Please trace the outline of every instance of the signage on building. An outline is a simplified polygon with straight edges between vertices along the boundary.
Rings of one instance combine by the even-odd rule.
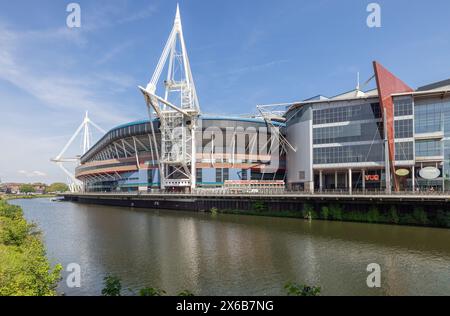
[[[441,174],[440,170],[434,167],[425,167],[420,170],[419,174],[423,179],[432,180],[437,179]]]
[[[379,182],[380,180],[380,176],[378,175],[366,175],[365,178],[366,181],[369,182]]]
[[[410,173],[411,172],[407,169],[397,169],[399,170],[395,170],[397,171],[395,172],[397,176],[404,177],[409,175]]]

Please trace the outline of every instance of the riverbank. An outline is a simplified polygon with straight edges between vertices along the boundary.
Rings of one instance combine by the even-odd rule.
[[[406,208],[395,205],[383,205],[359,206],[345,204],[331,203],[325,205],[303,204],[300,210],[276,211],[272,211],[263,203],[254,202],[252,210],[221,209],[223,210],[213,209],[212,212],[228,214],[234,214],[291,218],[297,218],[313,220],[337,221],[382,224],[420,226],[442,228],[450,228],[450,212],[442,208],[432,208],[419,205],[411,206]]]
[[[52,268],[46,257],[45,249],[40,234],[34,224],[28,224],[24,217],[22,209],[18,206],[10,205],[5,200],[0,200],[0,296],[53,296],[57,294],[55,289],[60,278],[61,265],[57,265]]]
[[[328,194],[306,195],[296,194],[260,195],[227,195],[163,194],[132,194],[120,193],[116,194],[100,193],[63,194],[65,201],[71,201],[91,204],[156,209],[169,209],[183,211],[193,211],[251,215],[337,221],[400,225],[450,228],[450,196],[444,195],[337,195]]]
[[[7,194],[5,195],[0,195],[0,200],[8,200],[23,199],[27,199],[44,198],[49,198],[56,197],[56,194],[50,194],[32,195],[19,195]]]

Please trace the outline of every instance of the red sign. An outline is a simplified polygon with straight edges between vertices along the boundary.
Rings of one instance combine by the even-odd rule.
[[[366,181],[373,182],[379,182],[380,180],[380,176],[378,175],[366,175],[365,178]]]

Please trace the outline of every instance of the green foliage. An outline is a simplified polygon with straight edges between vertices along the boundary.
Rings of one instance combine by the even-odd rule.
[[[34,189],[33,185],[29,184],[22,184],[19,188],[20,192],[23,193],[34,193],[35,191],[35,187]]]
[[[214,207],[212,209],[211,207],[211,211],[210,209],[212,215],[215,216],[218,214],[218,209]]]
[[[52,269],[46,257],[45,249],[41,240],[40,235],[36,233],[34,225],[29,225],[23,217],[23,213],[20,207],[16,206],[11,206],[4,201],[0,201],[0,296],[51,296],[56,295],[56,287],[60,279],[60,274],[62,269],[62,265],[57,265]]]
[[[329,208],[327,206],[323,206],[321,209],[321,214],[320,212],[321,219],[327,220],[329,217]]]
[[[260,201],[257,201],[252,204],[252,209],[257,212],[262,212],[267,211],[267,207],[264,202]]]
[[[163,290],[155,288],[147,287],[149,288],[144,288],[139,291],[139,296],[162,296],[166,294],[167,293]]]
[[[54,183],[52,184],[46,188],[46,192],[65,192],[69,190],[69,188],[66,184],[62,183]]]
[[[422,207],[414,207],[414,210],[412,216],[416,223],[419,224],[423,225],[427,225],[429,221],[426,213]]]
[[[400,219],[395,206],[391,206],[388,213],[387,220],[388,223],[397,224],[400,222]]]
[[[195,296],[193,293],[188,290],[184,290],[180,292],[180,294],[179,292],[177,296],[191,296],[189,297]]]
[[[342,209],[339,205],[333,204],[331,204],[329,209],[330,217],[331,219],[336,220],[342,220]]]
[[[289,297],[290,296],[319,296],[322,288],[313,286],[301,285],[296,283],[290,282],[291,283],[287,283],[284,287]]]
[[[450,228],[450,213],[449,211],[445,211],[441,209],[438,209],[436,215],[436,224],[441,227],[446,227]]]
[[[374,223],[379,222],[380,216],[380,214],[378,208],[375,206],[371,206],[369,209],[368,213],[367,211],[366,221],[370,223]]]
[[[104,287],[101,292],[103,296],[121,296],[121,292],[122,288],[121,281],[118,277],[110,275],[109,275],[105,277],[104,278]]]

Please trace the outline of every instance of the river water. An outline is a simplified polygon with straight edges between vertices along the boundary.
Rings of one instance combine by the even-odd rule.
[[[52,202],[48,199],[10,201],[23,207],[27,219],[36,223],[43,233],[48,256],[52,263],[61,263],[65,267],[72,262],[81,266],[81,288],[68,288],[64,279],[58,289],[68,295],[100,295],[104,275],[111,274],[121,277],[123,288],[137,290],[144,287],[160,288],[173,295],[186,289],[197,295],[284,295],[283,285],[290,281],[322,287],[322,295],[450,295],[450,230],[443,229],[352,223],[347,223],[233,215],[216,215],[177,211],[164,211],[78,204],[67,202]],[[370,262],[381,265],[381,288],[370,289],[365,282],[369,274],[366,270]]]

